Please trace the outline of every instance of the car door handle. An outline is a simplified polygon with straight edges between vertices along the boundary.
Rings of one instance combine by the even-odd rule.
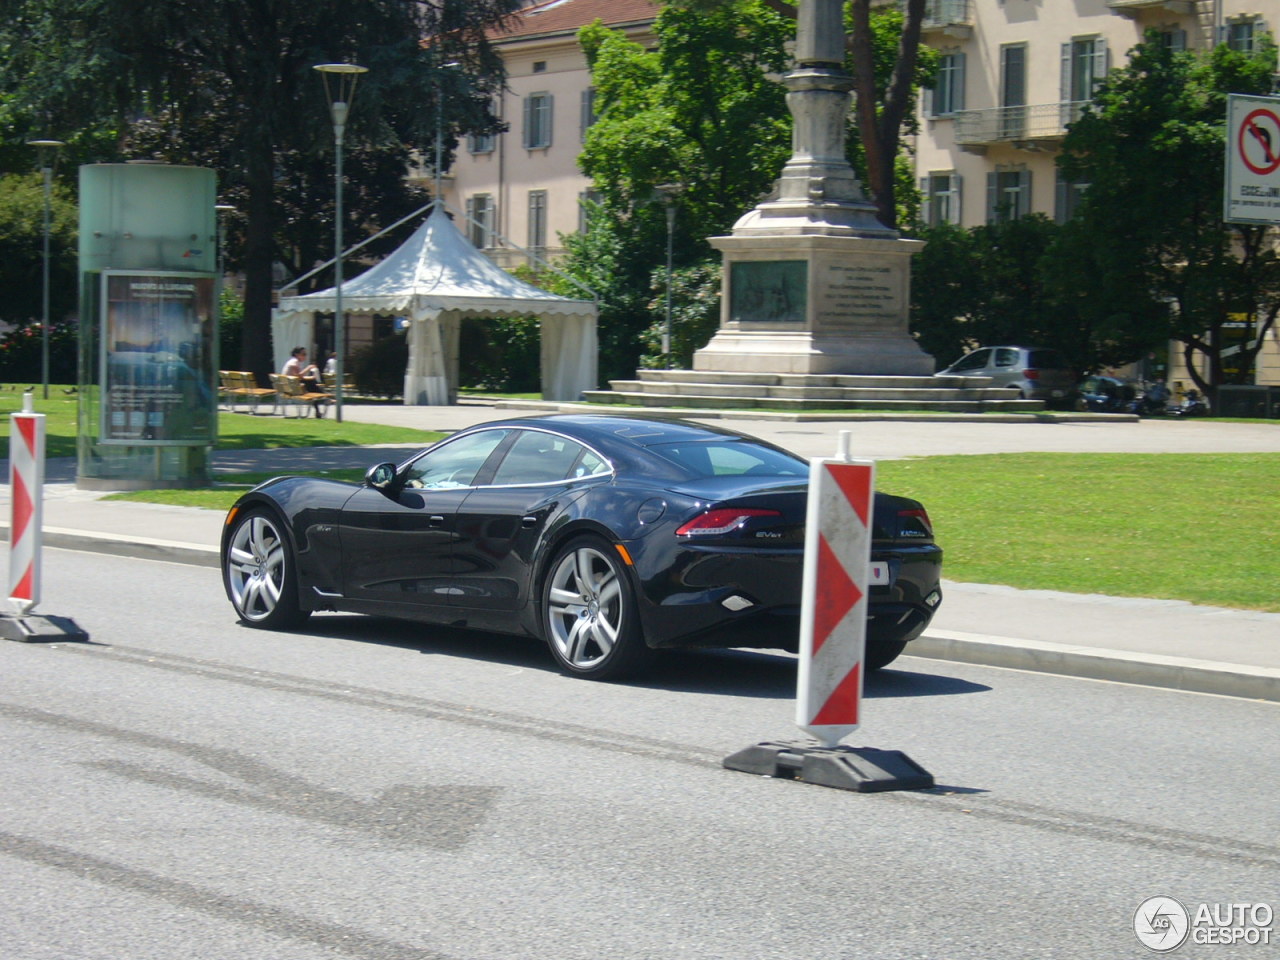
[[[521,523],[523,528],[531,528],[536,526],[539,522],[539,517],[534,515],[523,516]]]
[[[434,527],[439,527],[443,526],[444,520],[444,515],[433,515],[429,517],[429,526]]]

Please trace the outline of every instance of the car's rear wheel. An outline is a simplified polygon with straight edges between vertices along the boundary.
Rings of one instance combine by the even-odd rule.
[[[645,643],[640,628],[633,590],[626,571],[612,546],[598,537],[581,537],[571,541],[557,553],[551,564],[543,588],[543,623],[546,641],[559,666],[568,674],[589,679],[614,680],[636,672],[651,659],[653,652]]]
[[[868,639],[865,647],[864,656],[865,665],[868,672],[883,669],[895,660],[904,650],[908,642],[907,640],[892,641],[878,641],[874,642]]]
[[[287,629],[304,621],[310,612],[299,608],[293,554],[276,518],[262,509],[248,511],[238,518],[229,540],[223,566],[224,580],[235,610],[247,625],[266,629]]]

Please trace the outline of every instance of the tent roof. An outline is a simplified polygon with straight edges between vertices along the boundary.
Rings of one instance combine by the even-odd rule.
[[[342,285],[343,313],[392,313],[419,316],[451,311],[480,315],[594,316],[597,312],[594,301],[564,298],[527,284],[501,269],[469,242],[447,216],[442,204],[436,204],[425,222],[396,251],[364,273]],[[281,298],[277,315],[301,312],[332,312],[337,308],[333,288],[305,295]]]

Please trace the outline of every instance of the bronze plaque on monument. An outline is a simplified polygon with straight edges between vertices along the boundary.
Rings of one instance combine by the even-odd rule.
[[[730,264],[729,289],[729,321],[742,323],[804,323],[806,318],[807,296],[807,262],[803,260],[778,260],[774,261],[738,261]]]

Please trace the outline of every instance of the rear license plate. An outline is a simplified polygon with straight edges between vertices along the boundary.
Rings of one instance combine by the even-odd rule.
[[[869,585],[890,585],[889,563],[883,561],[872,561],[869,565]]]

